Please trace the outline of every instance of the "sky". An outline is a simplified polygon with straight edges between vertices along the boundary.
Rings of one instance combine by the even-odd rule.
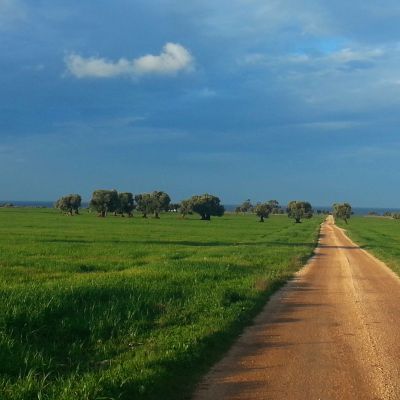
[[[356,206],[395,207],[400,205],[400,2],[393,0],[370,1],[266,0],[0,0],[0,200],[52,200],[68,193],[79,193],[87,200],[93,190],[101,188],[137,193],[158,190],[167,191],[175,201],[206,192],[219,196],[224,204],[235,204],[249,198],[255,201],[277,199],[283,204],[293,199],[306,200],[317,206],[346,200]]]

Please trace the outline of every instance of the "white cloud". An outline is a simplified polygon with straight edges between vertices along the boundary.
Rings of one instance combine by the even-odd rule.
[[[81,78],[93,77],[98,78],[106,78],[126,74],[130,74],[132,71],[132,66],[128,60],[121,59],[116,62],[109,61],[103,58],[94,58],[96,57],[85,58],[77,54],[70,54],[65,60],[68,71],[76,77]]]
[[[138,74],[146,74],[150,73],[163,74],[173,74],[179,71],[191,69],[193,66],[193,58],[188,50],[179,44],[167,43],[164,47],[162,52],[159,56],[147,55],[134,60],[133,67]]]
[[[180,44],[172,43],[166,43],[160,55],[147,55],[131,60],[122,58],[117,61],[112,61],[102,58],[98,58],[94,57],[86,58],[74,53],[67,56],[65,60],[68,71],[77,78],[110,78],[120,76],[166,75],[174,75],[181,71],[188,71],[194,68],[194,60],[189,51]]]

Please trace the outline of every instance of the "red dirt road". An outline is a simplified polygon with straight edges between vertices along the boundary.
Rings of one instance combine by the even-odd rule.
[[[340,228],[335,226],[331,217],[322,227],[320,243],[315,256],[303,270],[270,300],[253,325],[245,331],[228,353],[206,376],[198,387],[193,400],[252,399],[341,400],[400,399],[400,280],[386,266],[350,241]]]

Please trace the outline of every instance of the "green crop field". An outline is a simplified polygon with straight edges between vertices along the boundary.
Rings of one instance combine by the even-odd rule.
[[[270,294],[299,268],[313,252],[321,219],[316,217],[297,225],[285,216],[272,216],[262,225],[255,216],[227,215],[205,223],[192,216],[185,220],[176,215],[163,215],[160,220],[151,219],[111,217],[101,219],[85,212],[80,216],[68,217],[49,209],[0,209],[0,396],[1,400],[14,399],[175,399],[187,398],[197,380],[227,349],[237,335],[263,305]],[[354,227],[364,222],[354,219]]]
[[[384,217],[359,217],[358,216],[350,218],[348,225],[341,221],[337,221],[338,225],[346,230],[350,238],[365,249],[373,254],[378,258],[383,261],[397,273],[400,275],[400,221]]]

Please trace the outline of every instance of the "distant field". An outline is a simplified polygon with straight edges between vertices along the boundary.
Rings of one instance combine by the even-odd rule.
[[[315,218],[296,225],[285,216],[272,217],[262,224],[253,216],[228,215],[205,223],[194,217],[183,221],[178,215],[163,215],[160,220],[135,218],[110,217],[102,219],[86,213],[80,216],[67,217],[48,209],[0,209],[0,396],[2,400],[15,399],[180,399],[185,397],[201,374],[226,350],[233,339],[263,305],[269,294],[296,271],[313,251],[321,218]],[[365,222],[354,219],[354,229]]]
[[[400,276],[400,221],[382,217],[352,217],[348,225],[341,221],[336,221],[339,226],[347,230],[349,236],[358,244],[375,255],[378,258],[386,263]]]

